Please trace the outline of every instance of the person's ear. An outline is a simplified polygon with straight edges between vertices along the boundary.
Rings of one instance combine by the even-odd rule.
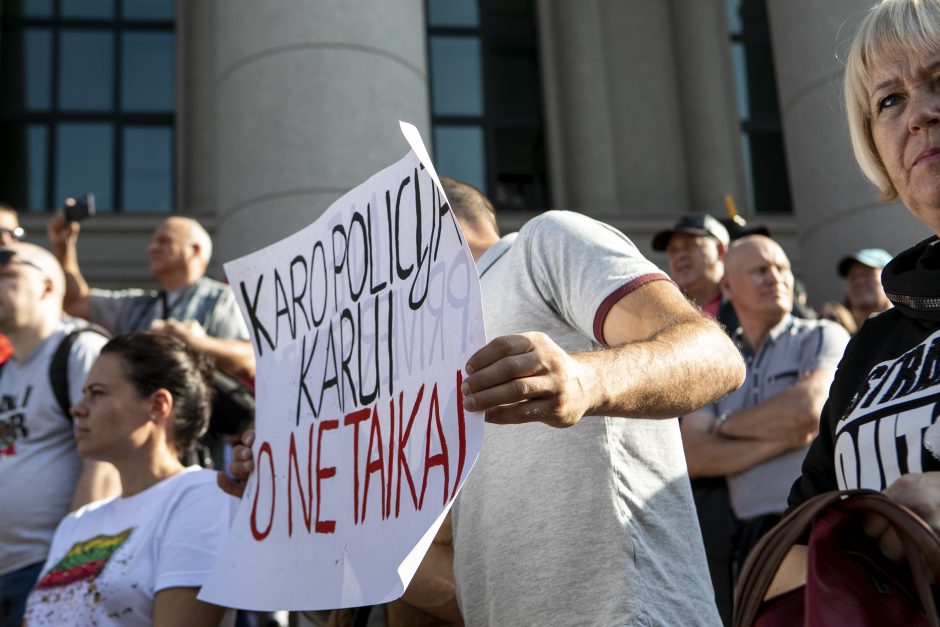
[[[52,279],[47,276],[42,276],[42,286],[41,298],[47,298],[55,294],[54,284]]]
[[[731,300],[731,295],[732,291],[729,282],[726,275],[721,280],[719,284],[722,296],[726,300]]]
[[[172,412],[173,408],[173,398],[171,393],[164,388],[160,388],[151,394],[149,398],[149,409],[150,413],[149,417],[151,421],[159,423],[165,422]]]

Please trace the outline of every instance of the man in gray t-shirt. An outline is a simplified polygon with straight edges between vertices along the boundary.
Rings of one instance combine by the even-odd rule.
[[[734,242],[726,255],[723,287],[736,311],[741,326],[732,334],[746,360],[747,374],[744,386],[710,406],[682,419],[682,434],[691,476],[726,476],[733,509],[741,523],[737,532],[735,561],[739,568],[753,544],[778,520],[787,506],[787,497],[794,480],[800,475],[802,462],[809,444],[818,429],[819,418],[833,375],[850,336],[842,327],[828,321],[808,320],[791,316],[793,277],[788,259],[779,244],[768,238],[757,234]]]
[[[470,187],[445,179],[445,190],[476,260],[481,279],[486,330],[493,340],[468,360],[464,407],[485,412],[487,422],[482,452],[454,508],[455,575],[459,603],[467,624],[644,624],[719,625],[693,503],[675,415],[701,406],[739,386],[743,370],[739,355],[720,328],[693,308],[673,284],[617,230],[573,212],[548,212],[528,222],[519,233],[499,238],[485,198]]]
[[[204,276],[213,250],[211,239],[199,223],[190,218],[179,216],[169,217],[155,229],[148,247],[151,273],[161,286],[160,290],[131,289],[116,291],[91,289],[83,278],[78,264],[77,243],[80,228],[77,222],[67,222],[61,211],[51,219],[47,227],[49,240],[66,276],[65,310],[70,314],[99,324],[114,334],[137,330],[152,329],[177,338],[196,350],[212,356],[217,366],[235,376],[254,377],[254,356],[248,337],[248,332],[229,287]]]
[[[454,573],[460,610],[467,625],[554,625],[591,624],[719,625],[684,461],[676,415],[705,405],[740,385],[745,371],[739,354],[720,327],[692,307],[673,284],[617,230],[573,212],[549,212],[529,222],[519,233],[500,238],[491,204],[478,190],[457,181],[442,177],[443,187],[476,262],[481,281],[487,335],[495,338],[470,358],[465,370],[464,407],[484,413],[487,422],[482,451],[453,509],[454,556],[439,546],[427,554],[402,600],[450,622]],[[230,472],[245,481],[254,468],[249,437],[236,450]],[[238,496],[245,485],[220,477],[220,484]]]
[[[44,249],[24,243],[11,243],[0,248],[0,331],[8,336],[14,352],[0,370],[0,625],[20,625],[23,603],[45,560],[53,533],[61,518],[75,507],[113,494],[118,485],[115,471],[109,464],[81,461],[75,451],[71,418],[63,410],[52,389],[50,365],[59,345],[75,326],[75,321],[64,322],[62,315],[63,276],[55,259]],[[106,339],[101,334],[86,332],[75,337],[68,355],[67,374],[70,402],[77,403],[81,398],[85,377]]]

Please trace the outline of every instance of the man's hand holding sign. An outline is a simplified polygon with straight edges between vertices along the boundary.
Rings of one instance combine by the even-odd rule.
[[[715,394],[710,388],[699,386],[676,386],[665,390],[661,383],[683,372],[683,361],[689,353],[727,356],[729,363],[735,364],[734,348],[713,332],[712,325],[690,308],[673,284],[664,281],[652,283],[621,298],[606,316],[603,328],[609,349],[601,351],[568,353],[543,332],[529,332],[495,338],[470,358],[466,365],[462,390],[465,410],[485,412],[486,422],[501,424],[540,422],[560,428],[574,426],[586,415],[669,417],[688,412],[707,404]],[[684,352],[664,348],[678,347]]]
[[[239,449],[231,471],[247,481],[246,510],[235,524],[239,533],[260,520],[260,534],[284,527],[271,502],[296,489],[303,471],[291,459],[307,460],[307,477],[329,489],[348,477],[343,489],[320,496],[320,488],[301,505],[329,508],[324,515],[311,509],[303,523],[333,521],[336,531],[318,542],[320,553],[281,551],[278,562],[259,550],[239,564],[265,559],[283,587],[294,591],[274,607],[341,607],[379,602],[402,592],[443,516],[431,520],[430,512],[443,514],[479,453],[482,423],[475,410],[497,425],[539,422],[568,429],[563,434],[536,424],[491,429],[477,469],[466,485],[454,518],[454,573],[467,623],[532,622],[534,607],[545,622],[635,622],[633,611],[670,608],[651,622],[673,619],[717,623],[701,547],[690,523],[693,514],[676,420],[660,420],[708,403],[741,383],[744,366],[726,335],[687,303],[676,287],[619,232],[578,214],[551,211],[530,221],[519,233],[500,238],[491,207],[474,188],[444,179],[453,207],[431,213],[430,238],[398,235],[399,193],[386,194],[389,280],[407,284],[409,309],[425,322],[404,327],[407,340],[386,351],[366,346],[366,362],[345,338],[364,324],[381,343],[401,333],[403,295],[386,298],[379,288],[376,307],[361,318],[347,305],[327,330],[325,359],[302,359],[298,404],[333,422],[310,425],[307,442],[317,442],[316,457],[290,436],[287,478],[271,483],[285,455],[264,448],[270,437],[259,430],[252,449]],[[486,290],[488,324],[498,337],[485,346],[481,333],[469,330],[478,313],[477,281],[464,280],[466,254],[438,269],[436,253],[448,260],[446,244],[454,236],[469,247]],[[609,538],[633,538],[637,532],[668,566],[641,573],[631,541],[612,551]],[[422,363],[429,346],[437,364],[422,378],[401,384],[402,364]],[[373,232],[373,204],[344,198],[340,205],[367,206],[362,229],[354,230],[352,218],[341,235]],[[308,292],[291,284],[272,308],[283,313]],[[346,389],[372,390],[376,381],[379,393],[343,408]],[[440,280],[442,298],[424,297],[428,283],[408,278],[416,267],[429,282]],[[334,245],[325,277],[344,276],[342,255]],[[353,452],[339,468],[332,447],[351,438]],[[323,348],[316,334],[299,349],[303,357]],[[400,579],[379,580],[401,554]],[[414,529],[400,525],[400,516],[428,530],[416,545]],[[319,406],[324,396],[337,399],[336,419]],[[347,291],[355,303],[355,285],[378,284],[363,272]],[[402,257],[398,248],[414,239],[417,249],[412,257]],[[297,415],[285,407],[277,419],[292,425]],[[379,529],[384,545],[356,531]],[[337,552],[335,538],[352,528],[350,538]],[[451,227],[451,208],[459,214],[463,233]],[[431,323],[419,316],[425,302],[431,302]],[[270,314],[256,317],[260,327],[271,328]],[[436,340],[438,327],[446,334],[448,351]],[[573,532],[599,540],[572,542]],[[270,483],[272,494],[259,502],[258,495]],[[423,568],[413,587],[425,589]],[[625,480],[629,489],[607,490]],[[370,365],[388,364],[371,376]],[[238,550],[257,548],[244,540]],[[355,369],[366,363],[365,378]],[[571,586],[573,571],[581,586]]]
[[[254,470],[225,548],[201,596],[221,605],[251,609],[328,609],[384,603],[402,595],[476,458],[482,441],[482,421],[464,409],[460,390],[467,358],[485,342],[479,286],[473,260],[415,129],[401,126],[414,151],[336,201],[314,224],[276,244],[225,265],[251,333],[258,363],[256,432],[251,457],[239,451],[246,471]]]

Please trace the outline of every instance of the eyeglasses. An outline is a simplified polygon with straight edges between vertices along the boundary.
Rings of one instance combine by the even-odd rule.
[[[21,264],[30,266],[42,272],[44,271],[40,266],[33,262],[20,256],[17,251],[6,249],[0,249],[0,267],[9,265],[15,259]]]
[[[17,241],[24,239],[26,234],[24,229],[21,227],[17,227],[13,229],[5,228],[0,226],[0,234],[7,234],[13,239]]]

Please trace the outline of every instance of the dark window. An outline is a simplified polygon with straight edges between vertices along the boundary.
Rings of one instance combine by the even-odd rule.
[[[748,203],[752,210],[762,213],[784,213],[792,211],[790,191],[780,117],[766,0],[726,0],[730,34],[733,71],[735,82],[739,117],[741,121],[741,137],[748,191]]]
[[[543,211],[549,207],[548,197],[534,0],[427,0],[428,40],[434,156],[437,169],[442,174],[466,181],[487,193],[499,210]]]
[[[39,211],[60,206],[65,197],[94,192],[98,211],[168,212],[174,209],[175,29],[174,0],[2,0],[0,8],[0,200],[22,210]]]

